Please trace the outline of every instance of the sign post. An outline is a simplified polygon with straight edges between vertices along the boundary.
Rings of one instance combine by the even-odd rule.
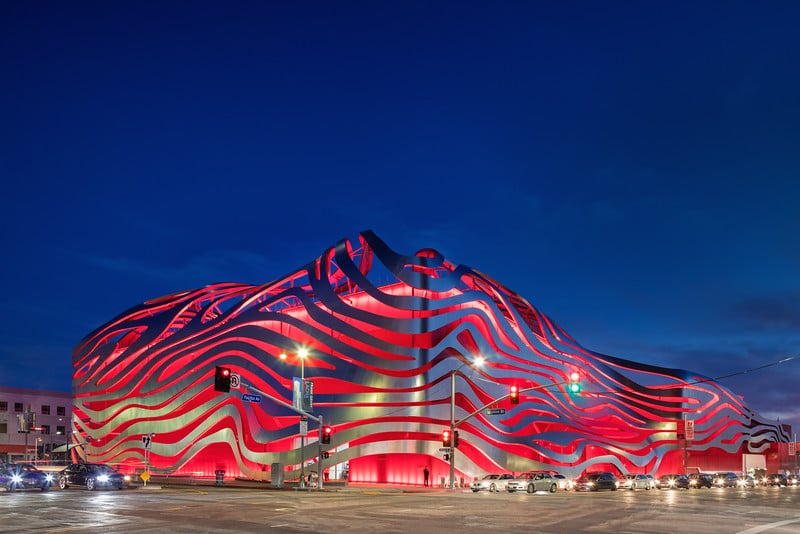
[[[145,488],[147,486],[147,482],[150,478],[149,469],[149,461],[152,442],[153,432],[148,434],[143,434],[141,437],[142,446],[144,450],[144,454],[145,470],[140,476],[144,483]]]

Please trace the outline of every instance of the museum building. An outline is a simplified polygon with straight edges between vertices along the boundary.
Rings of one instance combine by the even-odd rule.
[[[657,367],[588,350],[527,300],[476,269],[451,263],[432,248],[407,256],[394,251],[370,230],[342,240],[306,265],[262,286],[223,282],[156,298],[127,310],[86,336],[73,352],[74,439],[87,445],[73,452],[128,469],[178,475],[212,476],[217,470],[233,476],[271,481],[277,468],[287,481],[321,468],[355,482],[421,484],[425,466],[436,484],[454,474],[459,484],[487,473],[548,469],[570,476],[593,470],[655,474],[699,470],[742,470],[743,458],[760,457],[769,470],[789,466],[790,428],[762,418],[725,386],[693,371]],[[214,388],[218,368],[227,369],[235,378],[229,393]],[[456,448],[443,447],[443,434],[455,429]],[[330,431],[322,444],[319,421]],[[311,418],[301,422],[303,404]]]

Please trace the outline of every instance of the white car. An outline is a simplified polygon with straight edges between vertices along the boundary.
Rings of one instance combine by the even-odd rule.
[[[567,491],[572,489],[573,481],[565,476],[560,474],[553,474],[553,476],[558,482],[559,489],[563,491]]]
[[[510,474],[488,474],[482,478],[472,483],[471,488],[473,492],[485,491],[493,492],[506,491],[507,483],[515,477]]]

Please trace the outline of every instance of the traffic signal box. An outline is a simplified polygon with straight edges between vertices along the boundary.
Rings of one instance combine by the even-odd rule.
[[[443,430],[442,435],[442,443],[443,447],[451,447],[451,434],[449,429],[447,430]]]
[[[217,366],[215,372],[214,387],[215,391],[226,392],[230,392],[231,378],[231,372],[229,368],[225,367]]]
[[[514,385],[513,384],[510,388],[510,396],[509,394],[511,404],[519,404],[519,390],[518,386]]]
[[[580,378],[580,374],[577,372],[572,372],[569,377],[569,392],[575,394],[579,394],[581,390]]]
[[[331,440],[332,431],[332,427],[328,426],[324,426],[326,427],[323,427],[322,438],[322,443],[325,444],[330,444]]]

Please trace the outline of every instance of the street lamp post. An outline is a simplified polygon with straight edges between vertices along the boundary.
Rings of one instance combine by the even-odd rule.
[[[455,489],[455,430],[456,426],[455,417],[455,396],[456,392],[455,381],[455,377],[459,370],[468,365],[473,365],[480,368],[484,361],[483,357],[478,357],[472,362],[465,362],[450,373],[450,383],[451,387],[450,396],[450,437],[449,468],[449,489]]]
[[[308,354],[307,349],[301,348],[296,355],[300,358],[301,370],[301,406],[302,404],[302,397],[305,392],[304,365],[304,361]],[[304,465],[305,461],[304,456],[305,436],[301,428],[301,473],[299,486],[302,488],[305,487],[305,482]],[[287,357],[286,352],[281,352],[280,357],[284,361]],[[305,416],[301,416],[302,420]]]

